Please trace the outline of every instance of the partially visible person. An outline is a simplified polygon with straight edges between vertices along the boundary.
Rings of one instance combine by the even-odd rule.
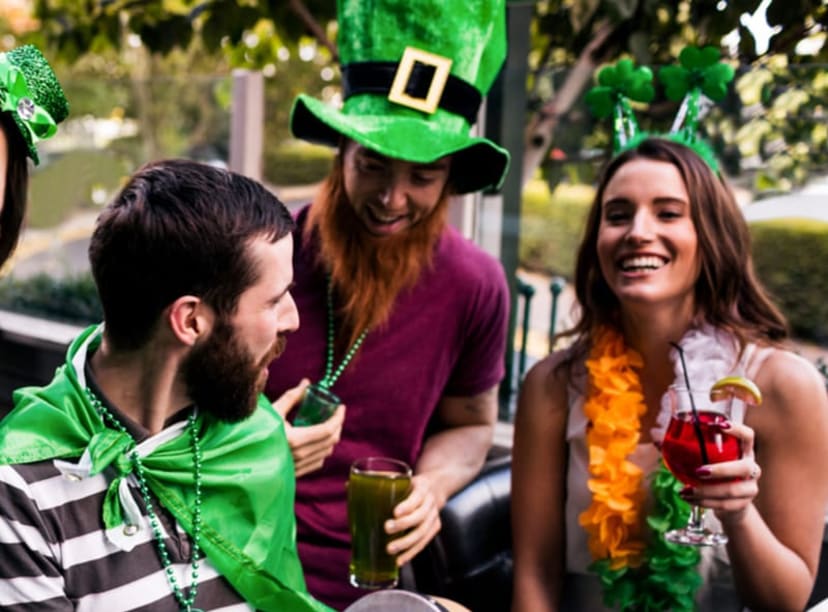
[[[611,160],[600,179],[576,262],[575,289],[581,311],[571,347],[557,351],[531,368],[522,386],[515,423],[512,500],[515,574],[513,611],[632,609],[639,610],[803,610],[816,579],[828,493],[828,396],[815,366],[784,347],[787,324],[754,275],[748,228],[730,189],[694,149],[664,137],[649,137],[635,143]],[[659,448],[669,417],[669,406],[661,401],[671,384],[684,382],[684,366],[672,342],[681,346],[692,386],[703,392],[724,376],[736,374],[755,381],[764,399],[761,405],[738,409],[721,429],[739,440],[744,454],[740,460],[704,465],[696,471],[703,485],[682,488],[659,463]],[[685,501],[709,509],[730,541],[725,547],[707,548],[700,562],[697,549],[664,543],[663,531],[688,510]]]
[[[285,206],[260,184],[240,175],[189,160],[151,162],[136,172],[99,217],[89,248],[91,267],[104,312],[104,324],[86,329],[70,346],[65,363],[48,386],[18,389],[13,410],[0,424],[0,608],[19,610],[267,610],[275,612],[329,609],[308,595],[295,546],[294,469],[278,401],[275,409],[261,394],[271,361],[283,352],[287,336],[300,322],[292,294],[293,222]]]
[[[27,157],[38,165],[39,157],[36,147],[37,143],[54,135],[58,124],[68,116],[68,105],[62,89],[52,69],[39,50],[31,45],[24,45],[0,54],[0,207],[0,266],[8,260],[17,245],[26,208],[29,171]]]
[[[470,5],[460,0],[340,0],[338,38],[345,98],[341,111],[302,94],[296,101],[290,120],[295,137],[338,147],[333,168],[312,204],[297,213],[294,292],[303,322],[284,359],[273,364],[266,393],[276,398],[304,380],[330,388],[344,403],[328,422],[286,429],[297,467],[297,516],[299,551],[311,593],[340,610],[364,592],[349,585],[350,538],[346,514],[346,482],[350,464],[357,458],[372,455],[392,456],[415,467],[411,495],[397,506],[385,530],[394,536],[388,548],[402,566],[424,548],[440,530],[439,512],[448,498],[476,476],[490,448],[497,411],[497,387],[503,376],[509,293],[501,265],[446,222],[450,197],[500,185],[508,165],[508,153],[490,141],[469,135],[481,102],[501,68],[506,50],[504,1],[488,0]],[[297,400],[304,386],[293,391]]]

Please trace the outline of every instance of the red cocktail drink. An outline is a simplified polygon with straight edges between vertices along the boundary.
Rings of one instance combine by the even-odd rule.
[[[727,481],[722,479],[699,479],[695,473],[698,468],[705,464],[696,427],[693,422],[693,412],[678,412],[671,420],[664,438],[662,448],[662,455],[667,466],[677,479],[688,486],[699,486],[706,483],[713,483]],[[726,415],[716,412],[700,410],[698,414],[698,427],[705,450],[708,464],[737,460],[742,456],[739,440],[723,431],[719,425],[727,421]]]
[[[741,456],[741,441],[721,427],[731,418],[732,400],[728,397],[711,397],[708,389],[689,391],[686,387],[670,386],[667,394],[672,416],[661,447],[664,463],[679,481],[694,488],[726,481],[712,478],[700,479],[695,471],[702,466],[738,460]],[[703,508],[693,503],[688,523],[685,527],[670,530],[665,533],[666,540],[673,543],[696,546],[712,546],[726,544],[728,539],[724,532],[707,528],[703,521]]]

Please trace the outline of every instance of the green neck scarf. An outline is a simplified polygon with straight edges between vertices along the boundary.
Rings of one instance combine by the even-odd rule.
[[[295,482],[293,461],[284,432],[283,421],[264,397],[260,395],[258,408],[250,418],[232,425],[201,415],[196,419],[202,448],[202,509],[201,546],[214,566],[250,604],[264,611],[330,611],[308,594],[296,549],[294,508]],[[116,475],[109,485],[101,513],[107,530],[122,531],[125,511],[118,489],[134,468],[128,456],[133,440],[127,435],[107,428],[86,395],[83,369],[87,353],[95,350],[101,341],[101,327],[93,326],[85,330],[69,347],[66,361],[48,386],[21,388],[14,393],[14,410],[0,422],[0,464],[15,464],[57,459],[79,459],[76,474],[92,476],[110,468]],[[186,429],[182,429],[142,456],[148,488],[189,534],[192,530],[192,509],[195,497],[192,453]]]

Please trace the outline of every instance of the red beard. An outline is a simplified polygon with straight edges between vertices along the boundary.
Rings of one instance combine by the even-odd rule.
[[[423,270],[431,266],[435,245],[445,226],[448,206],[448,196],[444,196],[432,212],[418,223],[398,235],[376,237],[367,232],[346,198],[340,163],[335,162],[333,171],[323,185],[310,210],[304,239],[308,240],[314,231],[318,232],[320,243],[319,263],[330,273],[337,297],[338,311],[345,333],[339,335],[337,342],[341,351],[351,345],[363,330],[380,328],[389,318],[396,298],[403,290],[411,288],[418,280]]]

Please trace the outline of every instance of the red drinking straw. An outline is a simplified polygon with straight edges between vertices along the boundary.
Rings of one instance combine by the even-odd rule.
[[[690,385],[688,373],[682,347],[678,344],[674,342],[669,343],[677,349],[680,358],[683,374],[688,392],[692,414],[692,421],[701,453],[703,465],[709,464],[709,459],[706,450],[703,434],[701,430],[700,421],[695,405],[693,396]]]

